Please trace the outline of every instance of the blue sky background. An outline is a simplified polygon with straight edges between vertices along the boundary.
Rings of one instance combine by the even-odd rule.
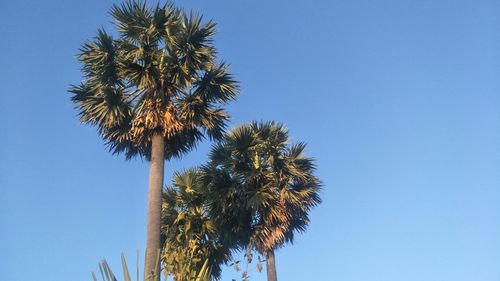
[[[181,6],[195,9],[220,24],[216,42],[222,58],[232,64],[232,71],[241,82],[241,96],[229,107],[234,125],[256,119],[284,121],[294,139],[308,142],[307,153],[317,159],[319,177],[324,181],[323,204],[313,211],[308,233],[297,237],[296,243],[276,252],[279,280],[394,281],[500,281],[500,1],[393,0],[383,1],[253,1],[176,1]],[[80,82],[81,76],[75,56],[80,44],[102,26],[111,31],[112,25],[108,11],[114,1],[0,1],[0,279],[7,281],[45,280],[56,281],[77,280],[88,281],[100,258],[107,258],[118,272],[121,251],[134,264],[136,249],[144,250],[148,164],[140,160],[126,161],[107,152],[95,129],[80,124],[67,94],[68,84]],[[167,163],[166,182],[174,171],[204,162],[209,144],[205,143],[181,161]],[[227,281],[238,276],[229,268],[221,280]],[[265,280],[265,274],[254,274],[252,280]]]

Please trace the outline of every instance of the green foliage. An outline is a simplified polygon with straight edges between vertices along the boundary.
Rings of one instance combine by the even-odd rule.
[[[114,5],[111,10],[118,36],[115,38],[101,28],[95,37],[82,45],[78,57],[81,63],[84,80],[78,85],[71,86],[72,100],[79,112],[81,122],[97,127],[99,132],[113,153],[123,153],[129,158],[138,155],[150,158],[151,137],[155,134],[162,134],[165,138],[165,158],[178,157],[192,149],[205,134],[214,139],[221,138],[228,116],[222,106],[236,97],[238,86],[225,63],[217,61],[215,47],[211,44],[216,30],[216,25],[213,21],[204,22],[201,16],[191,12],[187,14],[170,3],[150,7],[141,1],[128,1],[120,5]]]
[[[210,281],[210,270],[208,266],[208,262],[209,261],[205,260],[199,270],[195,272],[191,272],[191,274],[183,280],[186,281]],[[102,281],[118,281],[108,264],[106,260],[104,260],[99,263],[99,267],[100,275]],[[122,253],[121,257],[123,274],[124,281],[132,281],[131,274],[129,271],[124,255]],[[139,265],[137,262],[136,275],[135,281],[139,281]],[[159,273],[158,268],[153,275],[150,280],[156,280],[157,274]],[[91,272],[93,281],[98,281],[97,275],[93,272]],[[144,281],[149,281],[148,279]]]
[[[207,260],[213,278],[219,279],[221,271],[221,265],[230,260],[231,256],[232,245],[225,243],[220,239],[225,230],[216,225],[211,214],[207,191],[203,184],[201,171],[197,169],[191,169],[179,173],[175,173],[172,182],[172,186],[164,189],[163,195],[162,218],[162,231],[163,249],[162,260],[166,273],[174,277],[176,281],[182,281],[193,272],[199,271]]]
[[[101,279],[103,281],[117,281],[117,280],[113,272],[109,266],[106,260],[102,260],[99,264],[99,268]],[[124,256],[122,253],[121,258],[123,274],[124,281],[131,281],[132,279]],[[136,273],[136,277],[135,280],[138,281],[139,279],[139,265],[137,261]],[[95,273],[96,272],[91,272],[93,280],[94,281],[98,281],[98,279]],[[153,275],[153,278],[157,277],[158,271],[158,267]],[[144,280],[147,281],[149,280]]]

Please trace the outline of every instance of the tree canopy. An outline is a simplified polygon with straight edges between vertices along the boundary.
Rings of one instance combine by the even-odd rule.
[[[273,122],[253,122],[249,124],[240,126],[229,132],[218,144],[214,145],[209,155],[209,162],[205,169],[206,173],[212,177],[211,187],[220,199],[217,204],[221,204],[214,209],[219,213],[246,213],[251,219],[247,221],[250,231],[248,241],[250,246],[263,254],[281,247],[287,242],[292,242],[295,233],[304,231],[309,222],[309,210],[321,202],[319,195],[320,181],[314,174],[315,168],[314,159],[304,156],[305,143],[299,142],[291,145],[288,131],[283,125]],[[223,200],[234,200],[232,205],[228,204]]]

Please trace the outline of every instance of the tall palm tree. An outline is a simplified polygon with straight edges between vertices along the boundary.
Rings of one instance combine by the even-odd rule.
[[[218,63],[212,41],[216,25],[211,21],[203,22],[202,17],[194,13],[187,14],[169,4],[150,7],[144,2],[130,1],[112,7],[111,14],[116,23],[117,34],[116,38],[102,29],[98,30],[96,37],[82,44],[78,58],[82,64],[83,80],[80,84],[71,87],[72,99],[79,111],[80,121],[96,127],[112,153],[124,153],[127,159],[137,156],[150,160],[145,278],[152,276],[160,246],[161,195],[164,173],[164,161],[176,157],[180,157],[195,147],[196,143],[207,135],[211,138],[218,138],[222,135],[228,116],[221,106],[234,99],[237,93],[237,85],[224,63]]]
[[[228,229],[220,228],[214,221],[211,209],[208,190],[204,185],[202,171],[196,168],[181,172],[175,173],[172,182],[172,187],[165,188],[163,192],[162,223],[163,253],[161,258],[165,266],[166,274],[171,275],[177,281],[185,281],[190,279],[192,274],[200,271],[206,260],[212,279],[220,279],[221,265],[228,262],[231,258],[231,253],[235,246],[224,242],[220,239]]]
[[[249,246],[266,257],[267,276],[269,281],[277,281],[274,251],[288,242],[293,242],[295,232],[304,232],[309,221],[308,214],[311,208],[320,203],[319,191],[320,187],[320,182],[314,174],[315,166],[313,159],[304,156],[305,144],[301,142],[294,144],[290,144],[289,134],[282,124],[272,122],[253,123],[238,127],[227,134],[222,141],[213,147],[210,153],[210,160],[205,170],[213,175],[212,178],[226,178],[228,182],[237,182],[233,184],[212,184],[218,186],[219,194],[225,194],[219,198],[236,200],[233,208],[226,206],[221,208],[227,209],[227,213],[235,212],[240,213],[250,212],[252,219],[245,221],[250,224]],[[226,196],[231,194],[237,194],[237,199]],[[240,206],[245,206],[242,211]]]

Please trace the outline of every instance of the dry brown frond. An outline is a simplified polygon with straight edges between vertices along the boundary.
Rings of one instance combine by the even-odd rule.
[[[175,105],[171,104],[166,105],[160,98],[155,100],[150,100],[146,101],[146,109],[143,114],[136,115],[132,122],[131,135],[133,141],[138,145],[147,141],[156,133],[162,133],[167,139],[179,133],[184,129],[184,125],[180,121],[178,117],[179,113]]]

